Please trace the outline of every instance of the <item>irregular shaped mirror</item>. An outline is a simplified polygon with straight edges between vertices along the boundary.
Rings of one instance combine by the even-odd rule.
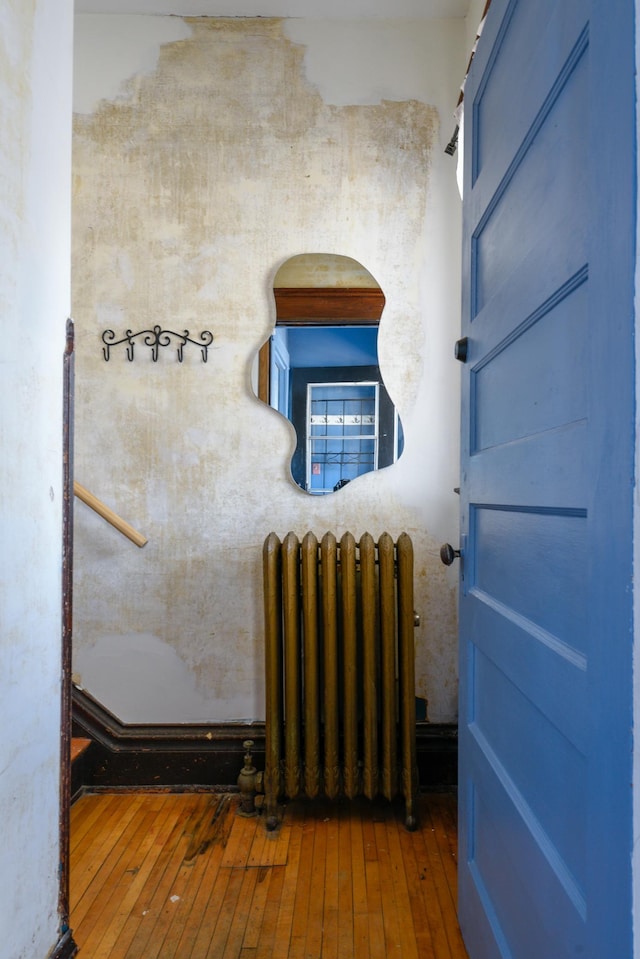
[[[275,277],[276,327],[259,355],[258,396],[292,422],[298,438],[290,469],[295,483],[311,494],[320,495],[335,491],[362,474],[392,464],[403,451],[402,425],[380,375],[377,348],[378,325],[385,301],[382,290],[368,271],[353,259],[337,255],[305,254],[287,260]]]

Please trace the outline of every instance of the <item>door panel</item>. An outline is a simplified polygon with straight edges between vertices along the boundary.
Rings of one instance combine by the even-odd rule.
[[[474,310],[475,315],[489,302],[527,252],[537,250],[538,258],[545,259],[549,240],[560,229],[570,226],[573,236],[575,253],[584,252],[584,236],[587,148],[588,57],[585,38],[581,36],[563,73],[532,121],[525,140],[502,173],[502,180],[494,192],[491,176],[479,178],[474,186],[485,213],[474,234],[475,285]]]
[[[465,158],[463,335],[468,336],[468,357],[462,373],[462,426],[460,666],[460,919],[471,959],[631,958],[631,726],[634,208],[633,5],[622,0],[493,0],[465,92]]]
[[[583,420],[586,415],[587,395],[586,341],[588,332],[585,327],[587,291],[584,283],[548,303],[495,349],[491,351],[486,360],[474,369],[472,382],[474,410],[472,449],[474,453]],[[572,389],[568,391],[562,387],[569,355],[574,367]],[[529,375],[523,379],[518,373],[524,366]],[[501,401],[504,396],[510,397],[507,409]]]
[[[571,6],[560,5],[554,0],[537,0],[536,4],[514,3],[507,7],[498,28],[492,57],[487,59],[474,104],[477,133],[474,144],[472,176],[474,182],[481,175],[493,179],[492,194],[496,189],[495,178],[506,169],[531,132],[531,120],[542,104],[548,108],[548,98],[552,88],[548,81],[549,77],[562,77],[566,65],[570,63],[576,40],[575,23]],[[539,68],[543,61],[547,65],[543,71]],[[514,104],[522,105],[522,109],[514,110]]]

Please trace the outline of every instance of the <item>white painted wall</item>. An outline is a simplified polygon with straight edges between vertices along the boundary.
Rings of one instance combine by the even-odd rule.
[[[468,12],[465,22],[466,40],[466,49],[469,56],[474,46],[478,28],[480,24],[486,3],[486,0],[470,0]]]
[[[459,333],[460,209],[453,161],[443,153],[466,60],[464,22],[197,21],[81,16],[76,18],[77,108],[74,141],[73,307],[77,325],[76,478],[149,536],[149,544],[140,552],[78,503],[75,530],[74,667],[81,684],[126,722],[251,720],[263,716],[263,635],[261,547],[267,533],[294,531],[410,532],[416,549],[417,694],[427,698],[430,720],[454,720],[457,713],[456,571],[442,568],[437,553],[442,540],[457,541],[458,377],[452,346]],[[381,371],[405,425],[406,451],[398,464],[320,500],[303,494],[290,481],[291,427],[254,398],[249,384],[252,359],[274,323],[273,277],[289,256],[309,252],[337,253],[358,259],[383,287],[387,300],[380,331]],[[206,366],[191,347],[182,366],[165,354],[155,366],[142,348],[130,364],[121,349],[105,364],[99,339],[104,328],[140,330],[157,322],[173,328],[211,329],[216,338]]]
[[[633,793],[633,848],[631,852],[632,860],[633,901],[633,951],[634,959],[640,959],[640,797],[637,787]],[[634,646],[633,659],[634,681],[634,730],[640,729],[640,645],[639,641],[640,607],[640,597],[636,582],[634,586]],[[640,128],[640,0],[635,0],[636,27],[635,40],[636,62],[636,143],[637,132]],[[640,397],[640,262],[636,268],[636,324],[635,354],[636,370],[636,397]],[[634,500],[634,569],[638,570],[640,563],[640,493],[636,482]],[[636,248],[640,250],[640,154],[636,145],[637,190],[636,197]],[[636,785],[640,780],[640,745],[637,734],[634,738],[633,763],[633,781]],[[636,407],[636,476],[640,476],[640,415]]]
[[[45,957],[59,939],[58,912],[61,621],[62,369],[66,320],[69,314],[72,5],[64,0],[50,0],[45,5],[33,2],[5,3],[0,6],[0,240],[0,322],[2,329],[0,428],[0,513],[2,574],[0,578],[0,820],[4,834],[0,846],[0,922],[2,955],[14,959]]]

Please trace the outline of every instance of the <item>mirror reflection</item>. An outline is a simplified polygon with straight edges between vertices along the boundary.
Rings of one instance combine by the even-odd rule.
[[[297,441],[290,468],[295,484],[314,496],[334,492],[363,474],[392,464],[403,451],[402,425],[381,378],[378,362],[378,326],[385,298],[376,281],[358,262],[346,257],[311,254],[292,258],[278,272],[274,285],[277,321],[273,333],[260,352],[258,393],[259,397],[291,421],[296,431]]]

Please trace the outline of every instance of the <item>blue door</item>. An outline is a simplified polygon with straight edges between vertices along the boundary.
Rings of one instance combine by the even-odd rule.
[[[467,337],[467,358],[462,367],[462,428],[460,658],[460,920],[471,959],[631,959],[632,519],[634,410],[633,283],[635,243],[634,17],[632,0],[493,0],[465,92],[465,162],[463,336]]]

